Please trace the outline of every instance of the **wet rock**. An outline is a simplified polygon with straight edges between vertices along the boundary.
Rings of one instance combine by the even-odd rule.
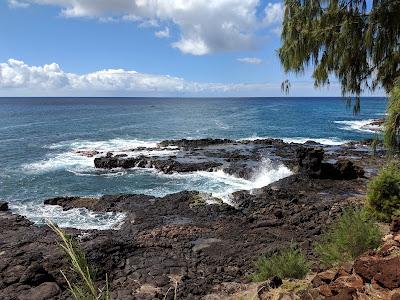
[[[347,180],[359,178],[364,176],[364,170],[360,167],[353,164],[354,163],[347,159],[339,159],[334,163],[329,163],[323,162],[324,154],[324,150],[321,148],[310,148],[302,147],[296,150],[296,155],[300,173],[310,177],[311,178],[329,179],[340,180]]]
[[[0,201],[0,211],[8,211],[9,207],[8,209],[8,203],[3,201]]]
[[[225,139],[214,139],[206,138],[207,139],[186,140],[188,139],[174,140],[166,140],[159,143],[159,146],[163,147],[174,146],[187,149],[190,148],[196,148],[208,146],[213,145],[232,143],[234,142],[233,140]]]
[[[60,205],[63,209],[84,208],[100,213],[109,212],[123,212],[126,216],[120,230],[79,230],[67,229],[68,233],[78,239],[89,261],[96,271],[97,286],[104,286],[104,273],[110,278],[113,299],[163,299],[168,290],[170,299],[178,281],[177,298],[197,300],[224,283],[243,284],[254,270],[253,262],[258,257],[275,253],[294,242],[304,250],[309,259],[313,259],[312,244],[346,204],[349,195],[365,192],[365,182],[361,180],[341,181],[321,177],[324,162],[321,158],[321,149],[311,154],[305,151],[302,165],[320,177],[312,177],[303,172],[289,176],[263,188],[239,191],[232,194],[230,199],[232,206],[198,192],[186,191],[159,197],[144,195],[105,195],[99,198],[59,197],[45,201],[46,205]],[[166,173],[175,172],[190,172],[194,170],[227,170],[231,167],[234,176],[251,178],[255,170],[259,170],[263,158],[276,158],[292,169],[297,165],[296,151],[303,145],[270,139],[252,141],[206,140],[198,141],[164,142],[164,146],[178,147],[180,151],[172,156],[158,157],[154,156],[110,155],[95,159],[96,166],[106,168],[152,167]],[[0,213],[0,299],[17,299],[17,295],[34,295],[37,288],[48,282],[54,282],[62,291],[52,298],[62,300],[67,299],[69,295],[59,270],[68,270],[69,266],[57,243],[57,237],[46,227],[35,226],[25,218],[7,211]],[[332,296],[338,295],[342,289],[354,287],[357,283],[351,267],[338,271],[329,284],[323,282],[313,293],[327,285]],[[357,156],[362,166],[378,166],[381,162],[376,158],[371,158],[367,152],[358,152],[349,146],[339,149],[341,156]],[[339,152],[332,152],[328,147],[323,156],[330,160],[337,159]],[[390,258],[393,253],[388,247],[386,258]],[[380,286],[382,280],[377,276],[376,281]],[[341,175],[349,166],[344,164]]]

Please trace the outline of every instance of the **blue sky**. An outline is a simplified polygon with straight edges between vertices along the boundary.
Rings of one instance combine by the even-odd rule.
[[[279,31],[284,7],[280,1],[242,0],[99,0],[95,1],[79,0],[3,0],[0,4],[0,96],[161,96],[283,96],[280,90],[280,83],[288,77],[292,83],[291,96],[340,96],[340,87],[335,83],[328,88],[315,90],[309,72],[299,77],[284,75],[276,52],[280,44]]]

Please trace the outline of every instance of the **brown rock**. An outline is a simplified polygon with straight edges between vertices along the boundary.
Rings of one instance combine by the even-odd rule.
[[[351,274],[353,269],[353,264],[349,262],[343,264],[339,267],[338,272],[337,271],[339,277],[342,276],[347,276]]]
[[[368,281],[372,282],[373,278],[380,286],[391,289],[398,288],[400,287],[400,256],[389,258],[388,259],[379,257],[371,256],[366,255],[358,258],[354,264],[354,271],[359,275]]]
[[[392,239],[387,241],[381,247],[379,251],[378,252],[379,255],[384,257],[390,255],[392,252],[400,250],[400,246],[399,242]]]
[[[400,219],[395,219],[397,220],[393,220],[390,226],[390,231],[395,232],[393,233],[398,233],[400,230]]]
[[[364,284],[364,282],[362,278],[356,274],[353,274],[349,276],[342,276],[338,278],[335,280],[335,284],[338,284],[343,286],[357,289],[361,288]]]
[[[398,292],[394,293],[391,297],[391,300],[400,300],[400,293]]]
[[[318,289],[319,293],[324,296],[326,297],[331,296],[332,296],[332,289],[328,286],[330,285],[325,284],[318,287]]]
[[[398,234],[394,236],[393,240],[397,242],[400,242],[400,234]]]
[[[319,273],[312,279],[312,283],[314,287],[317,287],[325,283],[329,283],[333,281],[337,276],[337,270],[333,269],[329,269],[329,270]]]
[[[333,296],[326,297],[327,300],[352,300],[354,299],[353,296],[354,295],[356,294],[356,290],[353,288],[344,288],[340,290],[339,293]]]

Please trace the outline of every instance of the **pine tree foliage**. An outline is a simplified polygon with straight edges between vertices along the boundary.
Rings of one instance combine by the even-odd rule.
[[[342,94],[359,96],[363,91],[372,91],[381,86],[388,92],[392,89],[396,78],[400,76],[400,0],[285,0],[285,10],[282,34],[282,45],[279,51],[280,60],[286,72],[303,73],[306,67],[311,65],[314,69],[313,76],[316,87],[329,84],[330,75],[335,75],[341,85]],[[355,109],[359,110],[359,102]]]

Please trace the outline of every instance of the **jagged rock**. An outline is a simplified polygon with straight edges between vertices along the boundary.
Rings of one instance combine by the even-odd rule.
[[[390,226],[390,231],[396,233],[398,233],[400,230],[400,219],[395,219],[397,220],[393,220]]]
[[[0,201],[0,211],[8,211],[9,207],[8,209],[8,203],[6,202]]]
[[[204,138],[206,139],[187,140],[189,139],[173,140],[166,140],[159,143],[159,146],[163,147],[174,146],[182,148],[196,148],[213,145],[222,144],[232,143],[236,141],[225,139],[216,139]]]
[[[354,265],[354,269],[355,273],[359,275],[366,280],[370,282],[374,280],[381,286],[385,288],[391,289],[400,288],[400,256],[391,257],[387,258],[383,258],[378,256],[370,255],[365,255],[360,257],[355,261]]]
[[[317,178],[321,177],[321,165],[324,155],[324,150],[321,148],[312,148],[300,147],[296,152],[297,162],[300,168],[300,172],[301,172],[313,178]]]
[[[341,159],[337,160],[334,164],[328,163],[323,162],[324,154],[324,150],[321,148],[310,148],[302,147],[296,150],[296,155],[300,173],[310,177],[311,178],[327,179],[342,180],[347,180],[359,178],[364,176],[364,170],[360,167],[353,164],[350,160],[346,159]]]

